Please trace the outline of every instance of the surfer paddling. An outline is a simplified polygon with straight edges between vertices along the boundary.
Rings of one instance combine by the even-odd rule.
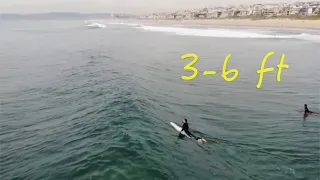
[[[184,119],[184,123],[182,127],[182,130],[179,132],[185,131],[186,134],[193,138],[202,143],[207,141],[203,138],[197,137],[192,134],[189,130],[188,121],[187,119]]]

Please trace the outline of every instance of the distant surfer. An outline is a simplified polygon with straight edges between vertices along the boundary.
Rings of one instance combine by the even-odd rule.
[[[313,114],[313,112],[311,110],[310,112],[307,106],[307,104],[304,104],[304,110],[305,108],[304,113],[307,114]]]
[[[186,134],[200,142],[205,142],[207,141],[203,138],[197,137],[193,135],[193,134],[189,132],[188,120],[186,119],[184,119],[184,124],[183,124],[181,132],[184,131],[185,131]]]

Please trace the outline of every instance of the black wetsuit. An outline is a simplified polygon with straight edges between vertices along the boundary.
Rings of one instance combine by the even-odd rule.
[[[187,123],[184,123],[182,127],[181,133],[183,131],[187,132],[186,133],[186,134],[194,138],[196,138],[194,135],[189,132],[189,128]]]
[[[313,113],[313,112],[308,110],[308,107],[305,107],[305,114],[309,113]]]

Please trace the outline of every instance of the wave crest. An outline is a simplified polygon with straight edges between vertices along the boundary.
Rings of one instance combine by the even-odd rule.
[[[161,32],[173,33],[178,35],[195,36],[211,37],[232,38],[268,38],[289,39],[299,39],[320,42],[320,35],[313,35],[304,33],[296,35],[291,35],[293,34],[288,35],[266,34],[264,34],[256,32],[251,32],[243,30],[235,29],[203,29],[189,28],[173,27],[169,27],[147,26],[140,26],[142,27],[137,27],[135,28],[146,30],[146,31]]]
[[[98,23],[92,23],[85,25],[89,28],[105,28],[106,26],[106,25]]]

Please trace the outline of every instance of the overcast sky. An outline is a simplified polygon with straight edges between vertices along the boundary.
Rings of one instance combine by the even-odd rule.
[[[31,13],[54,12],[82,12],[89,13],[94,12],[129,13],[135,13],[133,14],[141,13],[158,12],[169,11],[188,8],[196,8],[201,7],[218,5],[225,6],[223,5],[242,4],[266,3],[289,2],[295,2],[300,0],[0,0],[0,13]]]

